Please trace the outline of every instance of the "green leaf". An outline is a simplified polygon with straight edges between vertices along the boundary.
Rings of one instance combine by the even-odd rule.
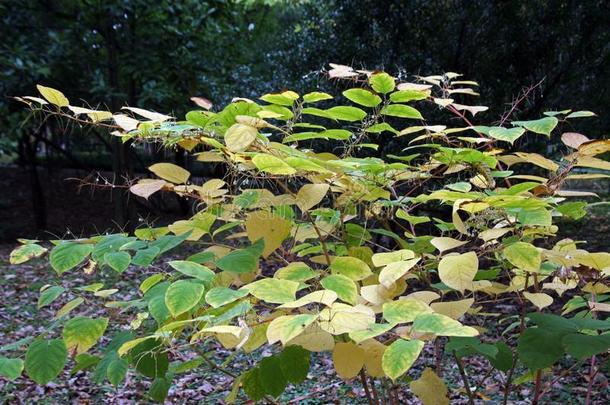
[[[517,347],[520,359],[529,369],[534,370],[546,368],[551,366],[559,360],[564,355],[564,349],[561,342],[563,335],[554,330],[547,330],[538,326],[537,328],[527,328],[519,337]]]
[[[297,289],[298,289],[299,283],[293,281],[269,278],[256,281],[247,285],[242,288],[248,291],[252,295],[261,300],[271,303],[283,304],[289,302],[294,301]]]
[[[519,127],[509,128],[511,129],[500,127],[493,127],[489,129],[488,135],[493,138],[496,139],[508,142],[512,144],[525,133],[524,129]]]
[[[408,298],[389,302],[388,302],[383,305],[383,318],[391,323],[404,323],[413,322],[417,316],[425,313],[432,312],[431,308],[423,302],[412,298]]]
[[[572,202],[569,202],[561,204],[556,208],[558,212],[565,216],[570,218],[576,220],[580,219],[587,215],[586,206],[587,208],[587,203],[583,201],[576,201]]]
[[[170,313],[165,303],[165,294],[169,286],[169,282],[162,282],[152,287],[145,293],[144,298],[148,305],[148,310],[155,320],[160,324],[167,320],[170,316]]]
[[[579,360],[583,360],[598,354],[605,353],[610,347],[610,335],[606,334],[602,335],[589,335],[577,333],[572,333],[563,337],[562,341],[567,353]]]
[[[108,324],[108,318],[101,318],[95,319],[79,316],[70,320],[64,325],[63,334],[63,338],[67,349],[70,350],[74,349],[77,354],[83,353],[95,345],[95,344],[102,336]]]
[[[174,261],[170,261],[168,264],[173,268],[183,274],[194,278],[198,279],[207,283],[211,282],[215,278],[215,273],[207,267],[197,263],[189,261],[178,260]]]
[[[40,256],[44,254],[47,250],[47,249],[37,244],[33,243],[28,243],[20,246],[14,249],[10,254],[9,260],[10,264],[21,264],[26,262],[32,259]]]
[[[511,369],[513,361],[513,352],[507,344],[503,342],[496,342],[495,345],[498,350],[497,354],[492,358],[488,358],[493,367],[501,371],[505,372]]]
[[[302,262],[293,262],[288,265],[284,267],[277,270],[274,274],[274,278],[289,280],[299,282],[304,282],[317,277],[318,273],[313,270],[306,264]]]
[[[267,102],[271,104],[275,104],[290,107],[294,103],[295,99],[291,97],[289,97],[282,93],[283,94],[266,94],[260,97],[260,99]]]
[[[426,333],[432,333],[438,336],[450,336],[465,337],[476,336],[480,333],[475,328],[463,325],[459,322],[445,315],[437,313],[425,313],[416,317],[413,323],[413,329],[419,332]]]
[[[420,112],[414,108],[409,106],[398,104],[391,104],[386,106],[381,110],[381,114],[389,116],[404,118],[415,119],[423,119],[423,118]]]
[[[346,256],[347,257],[337,257],[332,260],[330,268],[332,273],[342,275],[352,280],[357,281],[362,280],[372,275],[372,272],[367,264],[358,258]]]
[[[116,355],[109,363],[106,371],[107,377],[110,382],[113,386],[117,387],[124,381],[126,374],[128,370],[128,364],[127,360],[122,358]]]
[[[154,260],[160,253],[160,249],[157,247],[148,247],[150,248],[139,250],[137,251],[132,260],[132,264],[139,266],[146,267],[150,266]]]
[[[13,359],[2,356],[0,356],[0,376],[4,377],[10,381],[14,380],[20,376],[23,370],[24,366],[23,360],[19,359]]]
[[[412,101],[423,100],[430,96],[430,91],[406,90],[398,90],[400,91],[393,92],[390,96],[390,100],[394,103],[402,103]]]
[[[337,106],[326,110],[325,111],[327,117],[333,119],[351,122],[359,121],[363,120],[366,116],[366,112],[358,108],[349,106]]]
[[[334,97],[324,92],[311,92],[304,95],[303,99],[305,103],[315,103],[320,101],[332,99]]]
[[[259,255],[254,254],[253,250],[247,249],[238,249],[240,250],[235,250],[224,256],[216,261],[216,266],[222,270],[233,273],[249,273],[255,271],[257,267]]]
[[[282,371],[281,366],[281,362],[278,356],[269,356],[271,357],[266,357],[261,360],[259,366],[260,373],[259,374],[260,381],[263,388],[266,393],[274,397],[278,397],[283,392],[287,385],[287,380]]]
[[[75,366],[70,370],[70,375],[73,375],[80,371],[85,370],[92,367],[98,365],[101,359],[98,356],[92,355],[86,353],[82,353],[75,356]]]
[[[139,288],[142,293],[144,294],[154,286],[161,281],[164,280],[165,276],[163,273],[158,273],[152,275],[148,277],[141,283]]]
[[[181,314],[190,310],[198,304],[202,297],[205,289],[203,284],[186,280],[180,280],[171,284],[168,288],[165,294],[165,304],[168,309],[174,318]]]
[[[388,74],[383,72],[372,74],[369,78],[369,83],[376,92],[385,94],[393,91],[395,87],[395,79]]]
[[[45,306],[49,305],[57,299],[65,290],[62,286],[52,286],[43,290],[40,294],[38,301],[37,308],[41,308]]]
[[[149,396],[156,402],[163,404],[166,398],[171,387],[171,380],[166,377],[156,377],[153,381],[149,389]]]
[[[25,362],[25,370],[29,377],[37,383],[41,385],[45,385],[59,375],[66,363],[68,356],[68,352],[63,340],[59,339],[51,340],[35,340],[29,347],[26,353]]]
[[[262,384],[260,376],[260,371],[258,367],[252,369],[242,374],[242,382],[244,390],[248,396],[252,401],[258,401],[265,397],[265,390]]]
[[[131,262],[131,258],[130,254],[124,251],[118,251],[120,252],[106,253],[104,256],[104,261],[114,270],[118,273],[124,272],[128,267]]]
[[[252,126],[243,124],[233,124],[225,133],[224,138],[227,148],[232,152],[241,152],[246,150],[255,140],[258,134],[258,132],[256,128]]]
[[[382,101],[380,97],[372,92],[366,89],[360,88],[354,88],[344,91],[343,94],[344,96],[351,101],[366,107],[375,107],[379,105]]]
[[[215,287],[206,292],[205,300],[208,304],[214,308],[217,308],[229,303],[233,302],[249,294],[247,290],[234,290],[230,288],[222,287]]]
[[[598,115],[591,111],[574,111],[576,112],[572,112],[565,117],[568,119],[572,118],[576,118],[591,117],[596,116]]]
[[[335,292],[341,300],[356,306],[358,299],[358,293],[357,286],[354,281],[349,278],[342,275],[330,275],[321,280],[321,284],[324,288]]]
[[[40,85],[36,85],[37,89],[44,98],[52,104],[56,105],[58,107],[69,107],[69,101],[62,92],[52,88]]]
[[[537,120],[523,121],[513,121],[511,125],[516,126],[523,127],[532,132],[545,135],[550,136],[552,131],[558,123],[558,119],[555,117],[546,117]]]
[[[93,245],[89,244],[83,244],[75,242],[62,242],[52,250],[50,256],[50,263],[54,270],[60,275],[69,270],[77,266],[84,261],[89,254],[93,251]]]
[[[503,251],[504,256],[511,264],[520,269],[533,272],[538,272],[540,269],[542,257],[540,252],[537,248],[530,244],[525,242],[516,242],[506,247]]]
[[[261,171],[272,174],[277,175],[291,175],[297,172],[296,170],[281,159],[275,156],[269,154],[263,153],[257,153],[252,159],[252,163]]]
[[[168,355],[159,341],[152,339],[147,339],[136,345],[130,352],[129,362],[135,366],[137,371],[143,375],[150,378],[155,378],[164,376],[168,370],[169,364]]]
[[[293,345],[285,348],[279,356],[281,369],[283,374],[289,382],[296,385],[302,383],[307,377],[310,366],[310,362],[311,356],[310,352],[297,345]]]
[[[82,297],[77,297],[67,303],[58,310],[55,316],[58,319],[68,314],[73,310],[79,306],[85,301]]]
[[[382,359],[382,366],[384,373],[394,381],[410,369],[419,356],[424,346],[424,342],[419,340],[410,340],[408,341],[400,338],[392,343],[384,352]]]
[[[382,122],[384,123],[380,123],[372,125],[371,126],[366,128],[365,131],[371,133],[381,133],[385,131],[393,133],[397,135],[399,132],[390,125],[388,123]]]

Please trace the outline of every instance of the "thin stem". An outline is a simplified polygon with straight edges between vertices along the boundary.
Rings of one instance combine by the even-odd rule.
[[[370,391],[366,380],[366,376],[363,369],[361,369],[359,375],[362,386],[363,385],[366,397],[369,405],[375,405],[373,398]]]
[[[591,358],[591,362],[587,392],[585,401],[585,405],[589,405],[590,403],[591,396],[593,385],[594,380],[597,373],[596,364],[596,357],[594,354]]]
[[[468,401],[469,405],[475,405],[473,394],[470,388],[470,383],[469,385],[468,379],[461,361],[458,357],[454,350],[453,355],[454,357],[465,388],[468,397]]]
[[[536,370],[535,381],[534,397],[532,401],[532,405],[538,405],[542,392],[541,391],[541,379],[542,373],[540,369]]]

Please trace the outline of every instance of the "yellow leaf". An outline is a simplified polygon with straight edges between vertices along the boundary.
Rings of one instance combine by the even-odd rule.
[[[474,303],[474,299],[471,298],[458,301],[453,301],[433,303],[429,306],[436,312],[449,317],[457,320],[464,315],[467,311]]]
[[[433,246],[437,248],[441,253],[447,250],[450,250],[468,243],[468,241],[461,241],[453,238],[447,237],[434,237],[430,242]]]
[[[414,394],[422,401],[423,405],[445,405],[449,404],[449,400],[447,396],[448,392],[446,385],[430,368],[426,368],[419,379],[411,382],[409,387]]]
[[[159,177],[163,179],[171,182],[177,184],[185,184],[190,176],[190,172],[176,165],[169,163],[157,163],[149,167],[149,170]]]
[[[323,330],[318,323],[315,322],[305,328],[306,329],[296,337],[287,342],[285,346],[293,345],[297,345],[302,347],[311,352],[323,352],[332,350],[335,344],[334,337],[329,333]]]
[[[365,358],[364,354],[364,350],[353,343],[349,342],[340,342],[335,345],[332,357],[336,372],[339,377],[346,380],[355,377],[363,367]]]
[[[59,107],[65,107],[69,106],[69,101],[62,92],[52,88],[40,85],[36,85],[37,89],[44,98],[51,103]]]
[[[528,300],[540,309],[542,309],[552,304],[554,299],[546,293],[532,293],[525,291],[523,294],[527,300]]]
[[[467,289],[472,289],[473,281],[479,266],[478,258],[475,252],[469,252],[463,254],[447,256],[442,259],[441,260],[438,267],[439,276],[442,282],[448,286],[463,293]]]
[[[322,329],[334,335],[339,335],[345,333],[367,329],[371,324],[375,323],[375,314],[371,308],[361,305],[352,306],[341,303],[335,303],[329,308],[323,309],[320,313],[319,322]]]
[[[269,211],[259,210],[248,214],[245,224],[246,230],[249,240],[253,243],[262,238],[265,244],[262,256],[267,257],[280,246],[285,239],[289,236],[292,225],[291,221],[285,219]]]
[[[454,202],[452,212],[452,221],[455,227],[459,232],[463,234],[467,234],[467,231],[465,226],[458,213],[461,204],[465,202],[472,201],[469,199],[458,199]]]
[[[329,189],[329,185],[320,183],[321,184],[307,184],[302,187],[297,194],[296,198],[296,202],[299,208],[304,212],[315,206],[322,201]]]
[[[372,377],[379,378],[386,376],[382,367],[382,358],[387,346],[374,339],[370,339],[358,344],[364,351],[364,364],[367,374]]]
[[[258,132],[256,128],[252,126],[243,124],[234,124],[227,130],[224,137],[227,148],[232,152],[241,152],[246,150],[252,143],[256,139]]]

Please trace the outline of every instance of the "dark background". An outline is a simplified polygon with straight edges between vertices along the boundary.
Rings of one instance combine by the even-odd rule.
[[[138,176],[152,160],[175,161],[197,171],[181,152],[126,148],[99,129],[78,127],[58,120],[32,116],[23,105],[12,100],[11,96],[36,95],[36,83],[61,89],[75,105],[77,100],[115,110],[126,104],[181,116],[195,107],[188,99],[193,96],[207,97],[219,108],[235,96],[255,98],[266,92],[288,88],[301,92],[336,87],[317,73],[330,61],[370,69],[383,69],[402,78],[453,71],[482,84],[480,103],[493,108],[477,117],[485,123],[495,122],[525,88],[544,80],[516,112],[515,119],[537,118],[547,109],[593,110],[599,118],[579,121],[577,130],[593,138],[607,138],[610,125],[610,3],[606,1],[508,1],[372,0],[280,1],[264,0],[202,1],[2,0],[0,4],[0,240],[11,241],[18,237],[44,237],[88,234],[164,221],[188,214],[189,206],[170,197],[149,206],[129,199],[120,189],[80,187],[76,178],[121,183],[125,176]],[[520,149],[540,149],[541,144],[519,144]]]

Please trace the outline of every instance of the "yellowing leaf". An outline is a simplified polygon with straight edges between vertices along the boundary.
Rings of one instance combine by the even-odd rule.
[[[335,344],[334,337],[329,333],[323,330],[318,323],[312,323],[302,332],[295,338],[289,341],[286,345],[298,345],[312,352],[321,352],[333,350]]]
[[[257,153],[252,159],[253,164],[261,171],[276,175],[291,175],[296,173],[296,170],[281,159],[275,156],[269,154],[261,153]]]
[[[334,365],[338,376],[343,379],[349,379],[355,377],[360,371],[364,365],[364,350],[353,343],[349,342],[341,342],[336,344],[332,356]]]
[[[253,243],[261,239],[264,239],[264,244],[263,257],[267,257],[280,246],[285,239],[289,236],[292,225],[291,221],[287,220],[272,212],[263,210],[260,210],[249,213],[245,222],[246,231],[249,240]]]
[[[234,124],[227,130],[224,136],[226,147],[232,152],[241,152],[246,150],[252,143],[256,139],[258,132],[256,128],[252,126],[243,124]]]
[[[432,311],[428,305],[421,301],[411,298],[392,301],[384,304],[383,307],[383,318],[389,322],[395,324],[412,322],[418,315]]]
[[[319,322],[322,329],[334,335],[338,335],[355,331],[365,330],[375,322],[375,315],[372,309],[362,305],[352,306],[340,303],[335,303],[329,308],[323,309],[320,313]]]
[[[329,306],[337,300],[338,296],[336,292],[329,290],[319,290],[308,294],[300,298],[295,301],[286,303],[277,308],[296,308],[304,306],[313,303],[320,303]]]
[[[291,340],[295,338],[305,331],[305,329],[315,321],[317,317],[315,315],[307,314],[301,314],[299,315],[295,315],[281,316],[274,319],[269,325],[267,329],[266,334],[269,344],[272,344],[280,340],[283,344],[287,344]]]
[[[424,342],[419,340],[412,340],[408,341],[403,339],[398,339],[389,346],[385,351],[382,358],[382,366],[386,375],[394,381],[410,369],[414,362],[416,361],[424,346]]]
[[[379,275],[379,281],[384,287],[388,288],[407,273],[410,270],[419,262],[420,258],[417,258],[408,260],[391,263],[384,267],[381,271]]]
[[[337,257],[332,260],[330,268],[333,274],[337,274],[342,275],[356,281],[362,280],[370,276],[372,273],[368,265],[363,261],[357,258],[348,256],[344,257]]]
[[[276,303],[281,304],[293,301],[295,300],[295,296],[299,283],[287,280],[283,280],[271,278],[265,278],[249,284],[241,288],[248,290],[250,294],[261,300],[271,303]]]
[[[176,184],[183,184],[187,182],[190,176],[190,172],[176,165],[169,163],[157,163],[149,167],[149,170],[161,178]]]
[[[372,261],[374,266],[378,267],[390,264],[395,262],[409,260],[407,259],[412,259],[415,257],[415,253],[413,251],[406,249],[400,249],[402,250],[391,251],[393,252],[375,253],[372,257]]]
[[[524,242],[517,242],[508,246],[503,250],[503,254],[509,262],[519,269],[534,272],[538,272],[541,265],[541,253],[531,244]]]
[[[525,298],[535,305],[538,309],[542,309],[552,304],[554,299],[546,293],[531,293],[526,291],[522,293],[525,297]]]
[[[442,259],[439,263],[438,270],[441,281],[449,287],[459,291],[463,293],[467,289],[472,289],[472,283],[477,272],[479,264],[477,256],[475,252],[470,252],[462,254],[447,256]]]
[[[62,92],[52,88],[40,85],[36,85],[37,89],[44,98],[51,103],[59,107],[65,107],[69,106],[69,101]]]
[[[447,250],[450,250],[468,243],[468,241],[461,241],[453,238],[447,237],[434,237],[430,242],[433,246],[437,248],[441,253]]]
[[[301,188],[297,194],[296,199],[297,204],[300,209],[304,212],[315,206],[320,203],[328,191],[330,187],[328,184],[323,184],[309,184],[305,185]]]
[[[421,400],[423,405],[449,405],[448,391],[446,386],[442,379],[439,378],[430,368],[426,368],[422,373],[419,379],[412,381],[409,386],[412,392]]]

